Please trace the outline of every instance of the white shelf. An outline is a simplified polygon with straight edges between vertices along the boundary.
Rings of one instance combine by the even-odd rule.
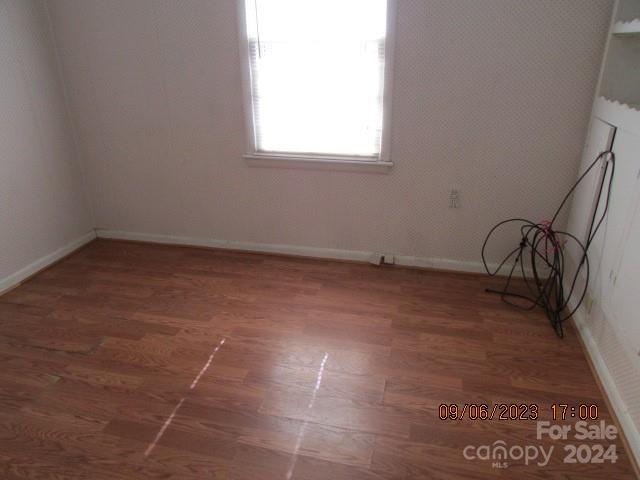
[[[614,24],[612,30],[613,35],[620,37],[636,36],[640,36],[640,19],[635,19],[630,21],[619,21]]]
[[[608,99],[604,97],[599,97],[595,103],[593,113],[594,116],[606,122],[636,135],[640,135],[640,106],[636,104],[628,104],[613,100]]]

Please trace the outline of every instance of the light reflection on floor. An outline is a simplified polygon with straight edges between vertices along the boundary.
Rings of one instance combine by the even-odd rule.
[[[186,399],[186,396],[180,399],[180,400],[169,416],[165,421],[154,439],[149,445],[145,451],[144,456],[148,456],[153,450],[173,420]],[[213,351],[205,364],[193,381],[190,386],[190,390],[193,390],[196,386],[201,378],[210,366],[215,355],[225,342],[227,338],[222,338],[222,339]]]
[[[299,430],[290,465],[287,474],[287,480],[290,480],[297,461],[298,455],[308,422],[309,421],[305,419]],[[307,412],[312,409],[316,399],[318,391],[321,385],[323,374],[329,355],[326,351],[319,368],[313,392],[310,400],[307,406]]]

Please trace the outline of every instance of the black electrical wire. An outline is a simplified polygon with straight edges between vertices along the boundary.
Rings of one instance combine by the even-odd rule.
[[[551,220],[536,223],[523,218],[512,218],[499,222],[487,234],[482,247],[482,259],[485,269],[490,276],[495,276],[512,260],[503,290],[487,289],[487,292],[499,294],[505,303],[524,310],[531,310],[540,306],[545,312],[559,338],[564,336],[563,323],[573,315],[583,302],[588,288],[590,273],[589,261],[587,252],[606,216],[609,206],[615,167],[615,155],[610,149],[600,153],[578,179],[564,197]],[[597,200],[589,225],[589,232],[584,244],[574,234],[554,228],[555,223],[566,204],[580,184],[601,160],[605,161],[602,177],[598,187]],[[511,251],[498,265],[493,271],[489,268],[486,258],[486,247],[496,231],[509,224],[519,224],[521,239],[518,246]],[[573,243],[580,255],[580,260],[573,275],[568,275],[565,263],[565,249],[569,243]],[[511,289],[513,277],[517,272],[522,278],[527,293],[517,293]],[[585,275],[584,287],[575,290],[580,273],[584,269]],[[577,299],[574,308],[567,312],[569,304],[573,298]],[[598,213],[605,192],[605,201],[599,217]]]

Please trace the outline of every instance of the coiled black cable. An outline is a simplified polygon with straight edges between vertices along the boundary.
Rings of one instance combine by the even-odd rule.
[[[486,289],[487,292],[499,294],[505,303],[524,310],[531,310],[538,306],[542,307],[559,338],[564,336],[563,323],[575,313],[584,300],[588,288],[590,272],[589,261],[587,252],[606,216],[609,206],[615,168],[615,155],[611,149],[600,153],[573,185],[561,202],[551,220],[537,223],[521,218],[512,218],[499,222],[487,234],[482,247],[482,259],[485,269],[490,276],[495,276],[513,259],[508,272],[505,286],[502,290]],[[584,244],[574,234],[554,228],[555,223],[574,191],[601,160],[605,161],[604,169],[598,189],[597,200],[589,225],[589,233]],[[520,224],[520,242],[498,265],[493,271],[489,268],[486,257],[486,247],[496,231],[508,224]],[[569,279],[566,267],[564,250],[571,241],[577,248],[581,258],[574,273]],[[526,289],[526,293],[518,293],[512,290],[512,279],[518,268]],[[585,274],[584,286],[576,291],[576,286],[580,273],[584,268]],[[574,297],[578,297],[575,306],[567,312],[568,305]],[[604,205],[598,217],[598,213],[605,189],[606,193]],[[569,285],[569,289],[565,292],[565,285]]]

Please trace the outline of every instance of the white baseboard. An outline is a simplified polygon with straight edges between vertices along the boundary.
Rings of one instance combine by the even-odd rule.
[[[250,242],[220,240],[207,238],[152,234],[101,229],[96,229],[98,238],[138,241],[165,244],[172,244],[188,246],[206,247],[264,253],[270,253],[311,257],[368,262],[373,259],[371,252],[287,245],[254,243]]]
[[[463,261],[441,258],[434,258],[398,255],[395,258],[395,264],[403,266],[416,267],[431,269],[447,270],[454,271],[474,273],[486,273],[486,270],[481,262]],[[498,265],[489,264],[490,268],[496,268]]]
[[[40,258],[18,271],[13,273],[6,277],[0,279],[0,294],[18,285],[26,279],[60,259],[71,253],[97,237],[95,231],[91,231],[73,240],[66,245]]]
[[[103,229],[96,229],[97,236],[101,238],[142,241],[156,243],[208,247],[266,253],[270,253],[340,260],[345,260],[376,263],[381,254],[377,252],[326,248],[275,244],[267,244],[237,241],[220,240],[206,238],[151,234]],[[485,273],[484,267],[481,262],[463,261],[439,258],[433,258],[399,255],[395,255],[395,264],[403,266],[428,268],[477,273]],[[489,266],[495,269],[495,264]]]
[[[626,438],[630,452],[629,452],[635,459],[636,465],[640,465],[640,434],[627,408],[625,403],[618,390],[613,376],[607,366],[600,352],[597,344],[585,322],[585,317],[584,308],[580,307],[577,312],[573,314],[573,322],[581,337],[591,361],[608,398],[610,404],[613,409]]]

